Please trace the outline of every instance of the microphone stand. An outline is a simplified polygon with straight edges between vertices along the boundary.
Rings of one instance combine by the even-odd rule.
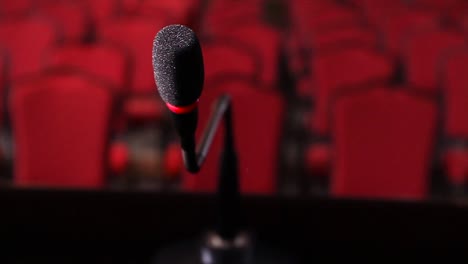
[[[189,137],[187,141],[181,143],[184,165],[188,171],[194,173],[199,171],[205,160],[222,120],[224,120],[224,144],[220,160],[217,195],[218,222],[214,230],[206,233],[202,238],[201,242],[188,243],[166,249],[158,254],[153,263],[160,264],[187,264],[191,263],[206,264],[222,264],[285,263],[291,263],[290,261],[284,262],[276,257],[271,257],[269,252],[258,253],[254,246],[253,239],[249,232],[241,230],[240,220],[240,194],[238,170],[238,162],[233,133],[233,123],[231,99],[229,95],[222,95],[217,101],[207,125],[204,131],[196,153],[193,152],[195,141]]]

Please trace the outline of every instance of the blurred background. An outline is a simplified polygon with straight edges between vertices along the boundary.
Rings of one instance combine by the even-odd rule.
[[[2,186],[9,188],[30,188],[142,189],[163,192],[211,192],[215,190],[222,136],[218,135],[204,167],[198,176],[184,172],[178,142],[168,111],[157,93],[151,62],[152,41],[158,31],[168,24],[186,24],[198,34],[202,45],[205,68],[205,87],[200,101],[198,136],[202,133],[216,97],[226,92],[233,96],[236,144],[238,149],[242,192],[251,194],[417,200],[425,199],[463,199],[467,192],[466,181],[468,174],[468,75],[466,71],[468,63],[468,2],[463,0],[40,0],[0,0],[0,78],[1,96],[0,173]]]

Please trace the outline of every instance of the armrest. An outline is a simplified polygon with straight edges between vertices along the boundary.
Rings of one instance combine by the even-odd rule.
[[[327,144],[320,143],[316,143],[309,146],[306,150],[305,156],[306,168],[309,173],[313,175],[328,175],[331,169],[331,160],[332,158],[330,146]]]
[[[129,151],[128,147],[126,143],[119,141],[121,142],[116,142],[111,144],[109,151],[109,166],[112,173],[119,175],[124,173],[128,166],[129,162]]]
[[[459,147],[458,149],[450,149],[445,151],[442,158],[443,163],[446,174],[450,182],[455,185],[462,185],[465,181],[465,179],[468,173],[468,151]]]
[[[182,173],[184,167],[183,163],[182,156],[179,144],[173,143],[171,143],[166,149],[164,157],[163,165],[163,169],[165,174],[168,178],[174,178],[181,174],[181,171]]]

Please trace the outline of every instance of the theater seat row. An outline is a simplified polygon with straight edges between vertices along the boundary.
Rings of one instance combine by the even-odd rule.
[[[216,187],[219,154],[222,146],[222,134],[218,135],[203,172],[196,176],[183,173],[175,134],[162,136],[154,148],[161,148],[162,157],[153,163],[139,162],[141,168],[129,168],[135,148],[119,136],[135,129],[149,133],[164,134],[169,125],[167,111],[155,91],[150,57],[152,40],[156,32],[165,25],[175,23],[190,25],[199,34],[204,54],[206,80],[200,106],[199,137],[217,97],[226,92],[232,94],[242,190],[249,193],[272,194],[280,188],[279,178],[295,175],[278,175],[280,144],[283,132],[283,120],[294,101],[286,101],[281,89],[294,89],[300,99],[308,98],[312,104],[304,110],[301,126],[308,132],[308,142],[290,139],[303,149],[307,178],[296,183],[301,184],[316,177],[325,177],[329,183],[327,193],[338,196],[420,199],[432,195],[434,166],[444,167],[443,175],[454,189],[464,185],[468,175],[467,78],[463,70],[468,61],[466,41],[466,4],[459,0],[441,1],[434,0],[400,1],[374,0],[319,1],[299,0],[288,1],[290,26],[286,33],[272,26],[265,18],[267,0],[213,0],[206,4],[199,1],[102,0],[98,1],[6,1],[0,1],[0,50],[3,58],[1,82],[7,98],[3,107],[10,118],[15,144],[14,162],[16,182],[27,185],[35,184],[80,186],[103,186],[112,178],[125,172],[144,171],[148,167],[179,183],[181,189],[188,191],[213,191]],[[294,85],[282,88],[281,55],[284,50],[287,55],[288,70],[294,79]],[[36,130],[30,128],[40,124],[49,124]],[[136,146],[137,156],[145,151]],[[152,145],[151,141],[142,140],[144,145]],[[81,98],[81,105],[71,98]]]
[[[463,131],[468,122],[465,117],[468,110],[465,100],[468,94],[465,77],[461,72],[468,63],[464,55],[468,47],[459,17],[452,15],[452,11],[463,6],[463,1],[413,1],[409,3],[402,1],[311,1],[295,0],[290,3],[292,29],[288,40],[289,68],[297,82],[296,90],[299,95],[311,98],[313,104],[306,112],[304,127],[310,131],[311,145],[306,149],[304,158],[309,176],[328,174],[331,193],[336,195],[398,198],[407,197],[420,198],[427,197],[431,188],[433,168],[439,166],[445,167],[445,176],[451,185],[463,186],[468,175],[465,150],[467,134]],[[416,134],[420,138],[412,138]]]
[[[206,83],[200,109],[200,127],[205,124],[215,97],[225,92],[233,93],[235,128],[237,133],[243,191],[257,193],[273,193],[276,189],[276,165],[283,110],[283,100],[277,92],[278,70],[281,36],[277,30],[263,22],[261,17],[262,1],[214,1],[205,9],[203,19],[198,18],[203,8],[199,1],[62,1],[22,1],[15,4],[1,0],[0,43],[9,58],[6,69],[4,92],[10,95],[4,108],[9,116],[15,145],[13,161],[15,182],[24,185],[43,185],[93,187],[107,185],[110,178],[131,170],[127,167],[132,160],[132,146],[119,139],[119,135],[126,134],[133,124],[148,124],[137,129],[144,129],[155,123],[158,130],[167,130],[168,122],[167,111],[156,93],[150,57],[152,41],[156,32],[164,26],[173,23],[186,24],[198,31],[202,42],[206,71]],[[222,143],[217,140],[204,172],[198,177],[181,174],[181,160],[173,136],[168,136],[161,144],[163,156],[157,169],[169,177],[181,177],[181,188],[191,191],[211,191],[215,189],[218,163],[216,159]],[[246,14],[240,11],[246,6],[255,11],[242,26],[235,24]],[[230,19],[220,19],[222,12],[230,13]],[[28,130],[38,124],[45,124],[39,130]],[[205,23],[211,20],[217,20],[225,23]]]
[[[205,16],[201,23],[200,33],[203,49],[205,68],[205,85],[204,92],[200,100],[200,124],[206,124],[212,105],[217,97],[224,93],[231,94],[233,101],[233,112],[236,143],[239,153],[239,169],[241,180],[241,188],[244,193],[273,194],[278,190],[277,171],[279,144],[281,137],[283,116],[286,111],[284,101],[279,92],[278,82],[279,70],[279,59],[282,42],[282,36],[279,30],[266,23],[262,14],[265,8],[264,1],[238,1],[227,0],[212,2],[205,11]],[[218,160],[222,146],[222,136],[218,135],[214,143],[214,147],[206,161],[206,166],[197,177],[186,176],[184,185],[187,190],[196,191],[214,191],[216,187],[218,174]],[[199,137],[202,130],[197,133]]]

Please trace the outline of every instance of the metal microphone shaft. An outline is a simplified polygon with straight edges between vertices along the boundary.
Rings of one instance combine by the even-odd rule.
[[[220,168],[219,172],[217,193],[218,197],[218,219],[217,232],[222,238],[228,240],[233,239],[240,229],[239,223],[240,207],[240,195],[238,175],[238,165],[237,154],[235,148],[233,133],[233,123],[231,105],[231,98],[227,95],[222,95],[217,101],[210,118],[207,126],[202,136],[201,142],[197,150],[198,170],[202,167],[221,122],[224,117],[224,144],[220,160]],[[186,164],[188,167],[190,164]]]

